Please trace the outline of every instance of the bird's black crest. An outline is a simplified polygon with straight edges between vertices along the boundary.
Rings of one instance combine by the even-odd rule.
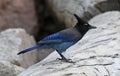
[[[75,18],[77,19],[78,23],[84,24],[87,23],[87,22],[81,19],[78,15],[74,14]]]

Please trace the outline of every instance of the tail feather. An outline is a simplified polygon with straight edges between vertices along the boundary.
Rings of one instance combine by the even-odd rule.
[[[17,55],[25,53],[31,51],[40,47],[39,45],[36,45],[32,47],[24,50],[18,53]]]

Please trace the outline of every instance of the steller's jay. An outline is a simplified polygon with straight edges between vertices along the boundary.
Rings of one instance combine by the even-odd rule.
[[[67,60],[62,54],[62,52],[66,51],[66,49],[73,45],[82,38],[89,29],[96,28],[95,26],[92,26],[88,24],[88,23],[84,21],[79,17],[75,14],[74,15],[78,22],[77,23],[75,26],[61,31],[50,35],[44,38],[40,41],[39,40],[38,44],[30,48],[24,50],[18,53],[18,55],[21,54],[31,51],[38,48],[43,49],[49,49],[51,48],[56,50],[61,57],[61,60],[63,60],[67,62],[70,62],[68,58]]]

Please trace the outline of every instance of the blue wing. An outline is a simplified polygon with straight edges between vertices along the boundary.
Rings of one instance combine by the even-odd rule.
[[[56,43],[67,42],[71,42],[72,40],[72,42],[76,40],[76,37],[72,35],[68,34],[59,33],[55,33],[55,34],[50,35],[41,40],[39,43],[44,43],[42,44],[47,43]]]

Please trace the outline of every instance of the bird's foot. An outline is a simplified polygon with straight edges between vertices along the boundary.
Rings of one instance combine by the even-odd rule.
[[[57,60],[62,60],[60,61],[71,63],[76,63],[71,60],[73,59],[67,59],[61,58],[57,58]]]

